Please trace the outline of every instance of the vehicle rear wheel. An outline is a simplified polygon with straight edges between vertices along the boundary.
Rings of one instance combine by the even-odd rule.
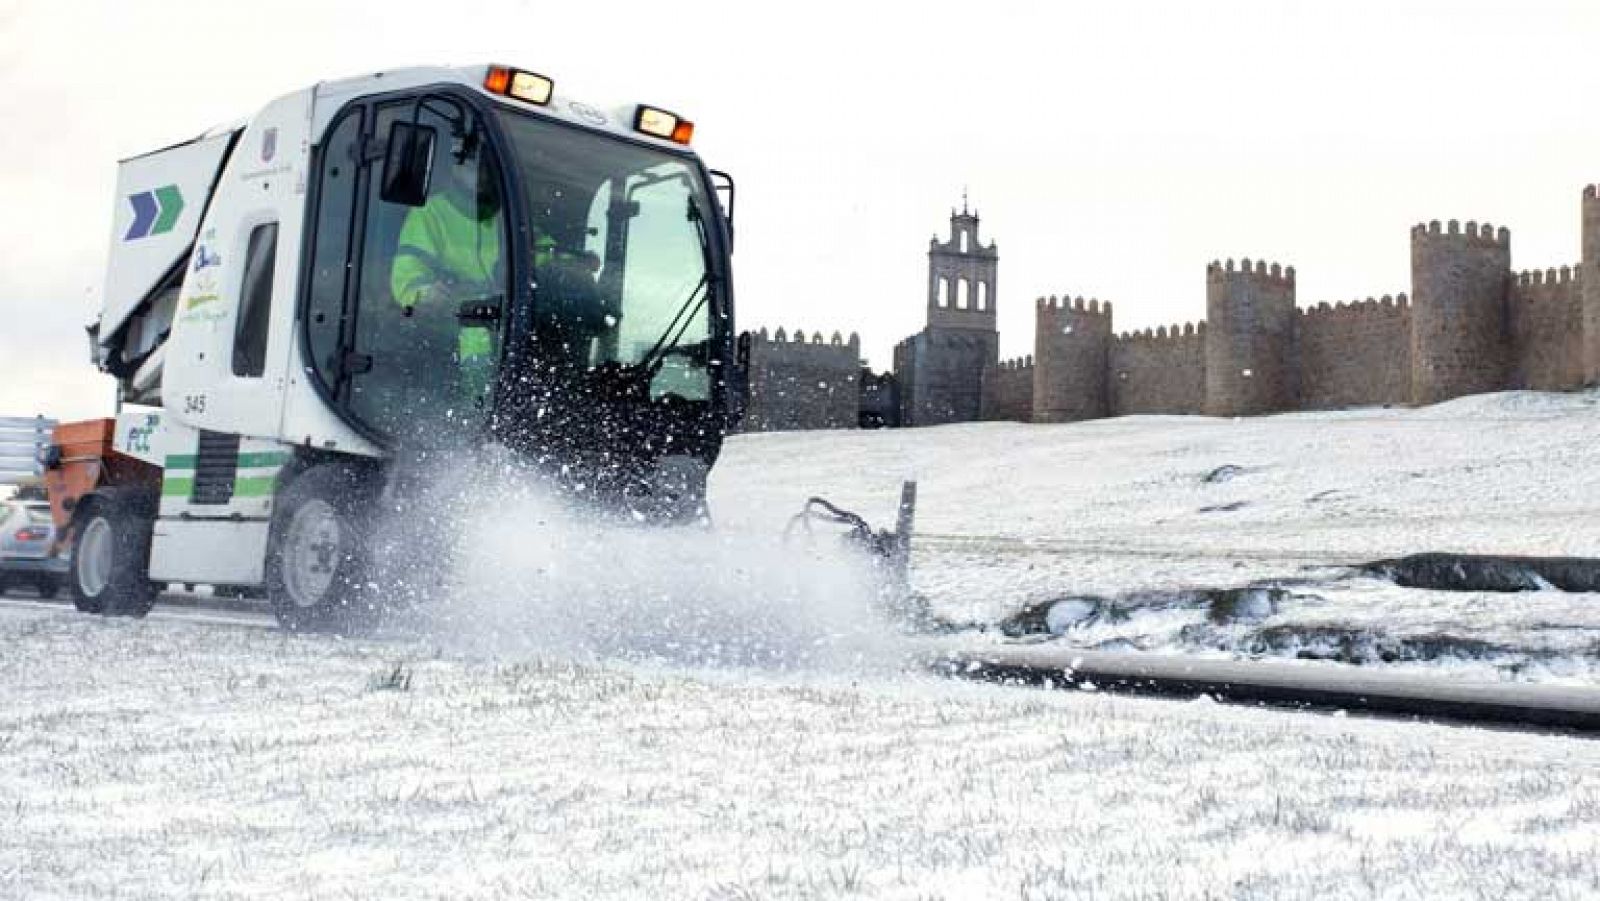
[[[324,465],[311,468],[291,481],[276,500],[265,567],[265,593],[280,624],[290,631],[362,631],[376,622],[377,605],[368,588],[371,548],[372,492],[360,473],[345,467]]]
[[[103,494],[84,500],[85,509],[77,516],[74,529],[72,563],[69,574],[75,605],[80,611],[110,616],[121,615],[141,617],[148,613],[157,598],[158,586],[147,577],[152,525],[151,518],[133,499],[111,494]]]

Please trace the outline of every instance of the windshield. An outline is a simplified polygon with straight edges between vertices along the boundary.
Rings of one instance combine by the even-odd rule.
[[[511,142],[512,162],[519,170],[532,230],[535,293],[534,330],[541,365],[590,368],[611,364],[648,370],[651,396],[675,395],[686,400],[706,400],[710,391],[707,348],[713,304],[707,272],[706,224],[712,208],[695,162],[670,153],[509,112],[500,113]]]

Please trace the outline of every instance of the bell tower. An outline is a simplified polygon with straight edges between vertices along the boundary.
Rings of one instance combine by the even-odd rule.
[[[949,239],[931,238],[928,254],[927,325],[921,332],[902,341],[895,351],[895,373],[900,388],[901,422],[906,425],[929,425],[980,420],[982,413],[982,380],[984,370],[998,364],[997,295],[998,252],[994,243],[981,243],[978,213],[969,209],[964,195],[961,212],[951,211]]]
[[[929,241],[928,327],[986,331],[997,331],[996,311],[998,252],[993,241],[984,247],[980,239],[980,219],[976,212],[969,211],[965,194],[960,213],[951,210],[949,239],[941,242],[936,235]]]

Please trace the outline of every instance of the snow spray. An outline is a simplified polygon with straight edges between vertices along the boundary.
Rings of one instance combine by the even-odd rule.
[[[457,521],[448,563],[432,597],[419,600],[408,617],[424,635],[459,651],[497,656],[550,655],[586,660],[618,659],[689,666],[858,671],[898,666],[901,635],[881,609],[881,575],[867,556],[832,540],[785,542],[781,536],[731,533],[704,523],[667,527],[638,525],[602,518],[562,500],[523,477],[479,469],[466,478],[441,480],[437,516]]]

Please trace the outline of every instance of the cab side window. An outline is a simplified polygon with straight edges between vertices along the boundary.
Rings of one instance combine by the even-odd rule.
[[[266,223],[253,228],[248,239],[245,265],[240,294],[240,307],[237,313],[231,372],[236,376],[257,378],[263,375],[265,367],[270,309],[273,289],[278,223]]]

